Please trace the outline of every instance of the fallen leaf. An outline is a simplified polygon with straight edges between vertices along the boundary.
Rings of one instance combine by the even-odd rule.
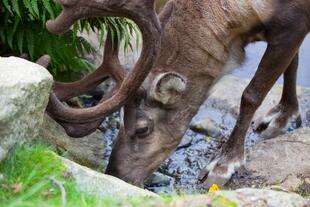
[[[209,192],[212,193],[213,193],[219,190],[219,189],[218,185],[214,184],[209,188]]]
[[[16,183],[12,185],[11,188],[14,194],[18,193],[22,190],[23,186],[23,184],[21,183]]]
[[[42,192],[41,194],[45,199],[49,199],[53,197],[54,195],[55,197],[55,191],[52,187],[52,189],[50,189],[47,191]]]

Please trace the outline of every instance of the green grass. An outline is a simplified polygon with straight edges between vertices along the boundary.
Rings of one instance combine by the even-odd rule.
[[[122,206],[122,202],[112,198],[97,198],[93,196],[84,194],[80,192],[75,188],[74,181],[64,176],[65,168],[54,152],[50,148],[43,145],[26,145],[22,146],[17,146],[10,154],[7,160],[0,164],[0,172],[3,176],[3,178],[0,182],[0,206],[7,207],[25,207],[27,206],[32,207],[39,206],[43,207],[56,206],[63,206],[60,187],[54,184],[53,179],[63,183],[66,194],[66,202],[65,206],[73,207],[80,206]],[[141,198],[136,201],[132,202],[134,207]]]
[[[142,206],[147,207],[152,206],[156,207],[165,206],[169,206],[169,203],[183,198],[184,195],[180,196],[164,195],[159,198],[143,198],[139,197],[120,200],[116,197],[113,198],[109,197],[104,198],[86,194],[78,191],[72,178],[66,174],[66,168],[51,147],[40,144],[16,146],[10,153],[7,159],[0,164],[0,207],[53,207],[57,206],[76,207],[81,207],[85,206],[92,207],[106,207],[104,206],[115,207],[125,206],[131,207]],[[214,197],[214,195],[209,196],[214,202],[215,206],[235,207],[235,204],[220,196]],[[64,190],[60,191],[63,186]]]

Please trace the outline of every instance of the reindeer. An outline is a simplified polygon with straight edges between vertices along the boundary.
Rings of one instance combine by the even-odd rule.
[[[244,61],[245,52],[244,47],[253,41],[262,40],[267,42],[268,46],[255,75],[243,93],[239,116],[236,124],[228,140],[201,174],[201,181],[207,187],[214,183],[224,185],[237,170],[245,163],[244,148],[245,136],[255,112],[279,77],[284,73],[284,85],[282,98],[277,105],[256,124],[256,129],[261,131],[265,137],[270,138],[283,133],[292,121],[301,122],[296,93],[296,72],[298,64],[298,50],[309,30],[310,22],[310,0],[304,0],[170,0],[157,18],[153,8],[154,0],[57,0],[63,5],[63,11],[56,19],[47,22],[47,28],[54,33],[65,32],[79,18],[111,15],[127,17],[135,21],[141,30],[143,38],[142,53],[134,68],[128,72],[123,69],[118,58],[118,48],[112,48],[111,33],[107,35],[103,64],[96,71],[77,82],[67,84],[55,82],[47,110],[52,117],[63,126],[70,136],[79,137],[86,135],[95,130],[106,116],[121,108],[123,118],[119,134],[115,142],[106,173],[116,176],[128,182],[139,185],[176,149],[191,120],[207,97],[212,86],[224,75],[234,69]],[[64,106],[61,102],[90,90],[109,77],[116,81],[116,87],[95,107],[87,109],[75,109]]]

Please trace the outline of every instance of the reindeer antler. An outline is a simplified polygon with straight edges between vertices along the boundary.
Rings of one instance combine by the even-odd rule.
[[[101,122],[104,117],[117,110],[127,103],[130,98],[135,94],[145,79],[152,68],[158,54],[160,45],[161,28],[156,14],[154,8],[154,0],[86,0],[59,0],[63,7],[62,13],[54,20],[48,21],[47,26],[48,30],[55,33],[60,33],[65,31],[76,21],[85,17],[112,16],[120,16],[130,18],[137,24],[141,31],[143,39],[143,45],[141,55],[133,69],[129,72],[127,76],[118,59],[118,48],[112,48],[111,35],[109,32],[106,40],[104,59],[103,63],[97,70],[80,81],[71,84],[67,84],[56,82],[54,86],[54,90],[51,94],[47,110],[54,119],[63,126],[68,134],[74,137],[78,137],[86,135],[94,131]],[[118,90],[113,94],[107,96],[111,98],[104,97],[102,101],[97,106],[86,109],[75,109],[68,107],[60,102],[85,92],[97,86],[109,76],[111,76],[116,80]]]
[[[105,43],[103,61],[99,68],[85,77],[79,81],[73,82],[74,83],[69,83],[55,82],[53,86],[53,91],[57,97],[61,101],[66,101],[71,98],[82,94],[96,88],[97,86],[110,77],[112,77],[116,81],[118,89],[121,84],[127,73],[123,68],[120,63],[118,56],[118,41],[114,39],[114,48],[112,48],[112,40],[111,33],[109,30],[107,36]]]

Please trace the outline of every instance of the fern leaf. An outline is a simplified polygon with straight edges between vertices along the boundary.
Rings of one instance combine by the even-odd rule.
[[[12,32],[13,34],[13,29],[12,28],[8,28],[6,32],[7,42],[9,47],[13,50],[13,35]]]
[[[28,29],[27,32],[27,48],[31,59],[33,60],[34,58],[34,36],[33,31],[30,30],[32,29]]]
[[[6,37],[5,32],[2,27],[1,29],[0,27],[0,36],[1,42],[6,42]]]
[[[17,44],[20,55],[21,54],[23,53],[24,36],[24,31],[22,30],[18,31],[17,32]]]
[[[13,37],[18,27],[20,21],[20,17],[19,19],[16,15],[15,17],[14,24],[12,33]]]
[[[55,17],[55,15],[52,7],[50,3],[50,0],[42,0],[42,2],[44,6],[45,9],[47,10],[53,20]]]
[[[32,8],[31,1],[29,0],[23,0],[24,5],[28,12],[28,16],[31,17],[29,18],[33,20],[35,16],[35,13]]]
[[[31,0],[30,3],[31,1],[31,6],[37,18],[40,18],[40,14],[38,6],[38,4],[37,0]]]
[[[12,14],[13,14],[11,10],[11,7],[8,1],[9,0],[2,0],[3,3],[6,9]]]
[[[22,18],[21,15],[21,13],[19,5],[18,0],[12,0],[12,7],[14,12],[21,18]]]

